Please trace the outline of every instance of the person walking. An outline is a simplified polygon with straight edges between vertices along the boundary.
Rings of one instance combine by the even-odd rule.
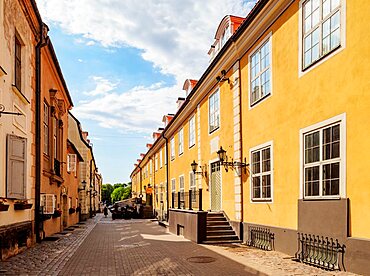
[[[108,209],[106,205],[105,205],[103,210],[105,218],[106,216],[107,218],[108,213]]]

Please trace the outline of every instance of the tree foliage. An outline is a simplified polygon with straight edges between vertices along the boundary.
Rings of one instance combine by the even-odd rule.
[[[112,203],[111,196],[112,193],[114,189],[114,186],[110,185],[112,184],[106,183],[108,184],[103,184],[102,187],[102,201],[108,203],[106,204],[110,204]]]
[[[113,187],[114,189],[110,195],[111,197],[111,202],[115,203],[114,202],[130,198],[131,194],[131,183],[117,183],[113,185]]]

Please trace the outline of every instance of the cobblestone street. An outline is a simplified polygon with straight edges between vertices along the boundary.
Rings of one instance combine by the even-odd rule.
[[[66,231],[55,236],[57,241],[45,241],[26,251],[4,262],[0,262],[0,275],[354,275],[347,273],[331,273],[292,261],[285,255],[278,252],[268,252],[250,248],[242,245],[220,246],[198,245],[183,238],[168,233],[167,229],[149,220],[112,220],[99,215],[85,223],[76,226],[74,231]]]

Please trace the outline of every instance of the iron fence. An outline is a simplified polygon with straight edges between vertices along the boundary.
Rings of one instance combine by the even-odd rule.
[[[266,228],[257,227],[249,226],[248,233],[249,231],[249,238],[247,242],[247,245],[258,248],[268,251],[274,250],[274,233],[270,232],[270,230]]]
[[[192,209],[202,210],[202,189],[198,189],[200,190],[190,190],[186,192],[184,191],[176,192],[172,192],[171,201],[171,207],[177,209],[183,209],[194,210]]]
[[[345,245],[340,245],[337,239],[335,241],[331,238],[315,235],[308,234],[298,233],[298,250],[295,256],[298,261],[328,270],[334,271],[335,270],[341,270],[341,268],[345,271],[344,261]]]

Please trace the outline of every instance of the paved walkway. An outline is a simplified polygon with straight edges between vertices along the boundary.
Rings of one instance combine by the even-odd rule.
[[[276,252],[267,252],[240,245],[220,246],[198,245],[183,238],[168,233],[167,229],[149,220],[112,220],[100,215],[82,225],[72,232],[65,235],[57,235],[61,238],[56,241],[46,241],[4,262],[0,262],[0,275],[213,275],[351,275],[348,273],[329,273],[325,271],[289,260],[286,255]]]

